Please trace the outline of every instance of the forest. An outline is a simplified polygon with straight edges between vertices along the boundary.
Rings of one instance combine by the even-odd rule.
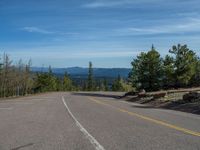
[[[31,71],[31,68],[32,64],[31,60],[26,64],[25,65],[21,59],[17,64],[14,64],[13,62],[7,54],[4,54],[2,58],[1,57],[0,70],[0,97],[21,96],[32,94],[45,92],[62,91],[111,91],[109,90],[118,91],[128,91],[127,86],[124,79],[122,79],[119,75],[116,80],[107,82],[109,78],[98,79],[94,77],[93,71],[92,62],[89,62],[88,77],[85,81],[85,79],[76,79],[76,81],[72,79],[70,75],[66,72],[63,76],[59,75],[53,73],[51,66],[49,66],[48,72],[35,72]],[[131,86],[128,87],[131,88]]]
[[[156,47],[152,46],[151,50],[147,52],[143,52],[141,53],[131,62],[132,66],[132,70],[129,75],[130,82],[131,82],[133,87],[136,87],[136,89],[144,89],[148,91],[155,91],[163,89],[175,89],[180,88],[195,87],[200,86],[200,60],[197,54],[193,50],[189,49],[187,45],[183,45],[179,44],[177,46],[175,45],[170,49],[168,54],[163,58],[155,48]]]
[[[88,71],[88,76],[86,80],[82,80],[76,83],[71,76],[67,72],[62,76],[58,76],[53,73],[51,66],[49,66],[48,72],[32,72],[31,70],[32,64],[31,60],[26,64],[21,60],[15,65],[8,54],[4,54],[0,59],[0,97],[21,96],[38,93],[56,91],[128,91],[138,91],[142,89],[149,91],[156,91],[166,89],[172,89],[190,87],[196,87],[200,86],[200,60],[198,56],[194,51],[189,49],[187,45],[182,45],[178,44],[178,45],[172,47],[169,52],[166,56],[162,57],[159,52],[154,46],[148,51],[140,53],[131,63],[132,67],[131,71],[129,74],[128,78],[123,78],[118,75],[118,77],[112,81],[107,78],[99,79],[95,78],[95,75],[93,71],[93,66],[92,62],[89,62]]]

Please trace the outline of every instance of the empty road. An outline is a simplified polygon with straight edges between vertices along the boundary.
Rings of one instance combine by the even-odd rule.
[[[133,103],[125,102],[119,99],[115,99],[116,93],[105,93],[101,92],[95,93],[63,93],[51,93],[0,101],[0,150],[200,150],[200,116],[187,113],[161,109],[156,109]]]

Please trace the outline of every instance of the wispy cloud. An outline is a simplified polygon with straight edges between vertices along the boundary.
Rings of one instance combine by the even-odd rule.
[[[112,1],[108,2],[104,1],[97,1],[90,3],[89,3],[82,6],[88,8],[92,8],[107,7],[115,6],[125,4],[128,2],[116,1]]]
[[[77,35],[80,33],[74,32],[67,32],[55,31],[51,31],[36,27],[31,26],[29,27],[25,27],[21,28],[21,30],[32,33],[48,34],[52,34],[61,35],[66,36],[64,35],[69,35],[74,36],[72,35]]]
[[[148,28],[131,27],[117,30],[117,33],[121,35],[148,35],[165,34],[182,34],[192,32],[200,32],[200,18],[190,18],[183,21],[178,22],[174,24],[163,25],[155,26]]]
[[[83,7],[89,8],[93,8],[108,7],[112,7],[125,5],[134,4],[149,3],[151,3],[163,1],[165,0],[96,0],[90,3],[84,4]]]
[[[192,12],[186,12],[178,13],[177,15],[181,17],[199,17],[200,16],[199,12],[195,11],[190,11]]]
[[[159,6],[162,5],[166,5],[171,4],[171,6],[184,4],[188,5],[189,3],[191,6],[199,4],[199,0],[168,0],[169,1],[163,0],[93,0],[89,3],[87,3],[83,5],[82,6],[86,8],[97,8],[114,7],[118,7],[125,6],[129,7],[135,5],[146,5],[150,4],[152,5],[156,4],[155,5],[159,4]]]
[[[44,29],[43,29],[36,27],[30,26],[32,27],[23,27],[21,30],[28,32],[35,33],[33,32],[37,33],[46,34],[50,34],[55,33]]]
[[[79,33],[75,32],[57,32],[58,34],[63,35],[79,35]]]

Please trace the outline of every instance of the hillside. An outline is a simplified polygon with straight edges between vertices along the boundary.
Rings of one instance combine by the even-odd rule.
[[[130,71],[130,69],[126,68],[95,68],[93,69],[94,71],[94,76],[97,77],[110,77],[114,78],[118,76],[119,75],[124,78],[127,78]],[[54,74],[58,74],[62,75],[66,72],[72,76],[87,76],[88,72],[88,68],[75,67],[72,67],[68,68],[52,68],[52,70]],[[37,67],[33,67],[30,69],[34,72],[48,72],[48,68]]]

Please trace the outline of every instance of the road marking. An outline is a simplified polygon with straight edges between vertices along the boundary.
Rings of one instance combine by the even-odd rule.
[[[91,97],[89,97],[89,101],[90,100],[98,104],[99,104],[111,107],[118,110],[118,111],[129,114],[129,115],[137,117],[147,121],[155,123],[163,126],[177,130],[191,135],[200,137],[200,132],[197,132],[184,128],[171,124],[170,124],[166,122],[151,118],[137,113],[128,111],[124,109],[113,106],[104,102],[103,102]]]
[[[72,113],[69,108],[63,96],[62,99],[62,100],[65,106],[68,111],[68,112],[72,118],[75,122],[77,126],[80,130],[90,142],[95,148],[97,150],[105,150],[103,146],[88,132],[78,121]]]

